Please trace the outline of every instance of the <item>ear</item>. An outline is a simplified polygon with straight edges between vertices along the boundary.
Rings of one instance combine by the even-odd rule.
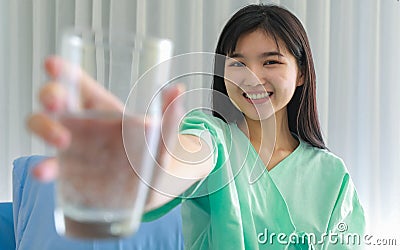
[[[296,87],[301,86],[304,84],[304,73],[302,72],[298,72],[298,75],[296,81]]]

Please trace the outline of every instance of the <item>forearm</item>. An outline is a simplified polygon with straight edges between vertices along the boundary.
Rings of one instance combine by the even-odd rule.
[[[147,212],[162,206],[177,197],[182,195],[186,191],[194,184],[207,176],[213,168],[213,157],[210,145],[198,137],[190,135],[179,135],[176,145],[173,150],[168,150],[167,149],[162,161],[165,165],[160,169],[155,172],[155,177],[152,185],[150,189],[149,197],[146,204],[145,211]]]

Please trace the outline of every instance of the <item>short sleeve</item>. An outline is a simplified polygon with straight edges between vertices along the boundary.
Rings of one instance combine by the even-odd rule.
[[[324,249],[362,249],[365,226],[365,217],[363,209],[361,205],[354,185],[348,173],[344,175],[340,189],[339,195],[334,206],[328,226],[328,235],[336,235],[339,236],[328,241]]]
[[[198,109],[187,114],[180,125],[180,134],[197,136],[203,140],[212,150],[214,166],[218,165],[218,152],[223,144],[224,132],[224,127],[227,127],[226,123],[219,119],[203,112]],[[194,184],[180,196],[175,198],[162,206],[147,212],[142,216],[142,221],[151,221],[161,217],[167,213],[186,199],[180,197],[195,197],[197,192],[203,192],[204,184],[204,179]]]
[[[217,147],[217,145],[221,143],[221,140],[225,137],[225,133],[224,128],[228,125],[218,118],[214,117],[203,112],[199,110],[196,110],[189,113],[182,122],[180,128],[180,134],[184,134],[197,136],[205,141],[209,146],[213,148]]]

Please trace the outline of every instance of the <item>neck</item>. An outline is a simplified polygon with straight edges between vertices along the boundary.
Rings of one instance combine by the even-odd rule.
[[[258,152],[268,153],[272,153],[272,157],[276,152],[292,152],[298,145],[298,141],[294,138],[289,129],[287,110],[288,109],[284,108],[268,119],[260,121],[258,120],[252,120],[246,117],[245,118],[245,122],[239,125],[240,129],[247,135],[250,141],[254,147]]]

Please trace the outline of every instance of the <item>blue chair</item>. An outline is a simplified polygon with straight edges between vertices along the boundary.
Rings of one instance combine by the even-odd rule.
[[[0,249],[8,250],[9,249],[15,249],[15,244],[14,229],[13,222],[12,203],[10,202],[6,203],[0,203]]]
[[[183,249],[182,223],[180,213],[180,205],[166,215],[152,222],[143,222],[140,227],[137,233],[127,238],[108,240],[80,240],[61,237],[56,233],[53,214],[54,206],[54,183],[48,183],[44,184],[37,181],[31,176],[31,169],[39,162],[45,158],[41,156],[21,157],[14,161],[13,178],[13,203],[0,203],[0,249],[4,250],[13,249],[57,249],[61,250],[66,249],[133,249]]]

